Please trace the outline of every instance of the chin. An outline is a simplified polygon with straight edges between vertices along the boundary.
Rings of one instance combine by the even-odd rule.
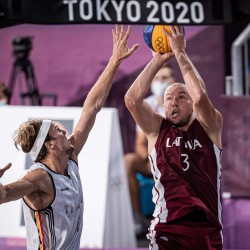
[[[180,121],[176,120],[170,120],[170,121],[174,126],[178,127],[182,127],[187,125],[188,123],[188,121],[184,120],[178,120]]]

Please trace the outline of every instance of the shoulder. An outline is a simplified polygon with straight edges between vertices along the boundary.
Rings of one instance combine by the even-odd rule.
[[[33,167],[29,169],[23,177],[23,179],[24,179],[34,182],[39,183],[45,181],[45,179],[50,179],[49,174],[49,173],[45,168],[32,166]]]
[[[71,168],[79,170],[78,169],[78,164],[75,160],[70,158],[68,161],[68,167]]]
[[[78,164],[74,159],[70,158],[69,157],[68,164],[78,166]]]
[[[44,169],[46,171],[48,169],[44,164],[40,162],[37,162],[35,163],[29,167],[28,171],[27,169],[28,172],[31,171],[35,170],[38,169],[36,170],[41,169],[39,170]]]
[[[53,187],[53,179],[51,176],[45,169],[41,168],[33,168],[33,167],[27,171],[23,176],[19,178],[19,181],[22,185],[23,192],[26,192],[25,197],[28,199],[32,199],[41,192],[46,193],[50,193]]]
[[[49,170],[46,166],[41,163],[35,163],[18,179],[27,181],[31,184],[38,186],[41,184],[51,183],[51,175]]]
[[[75,151],[75,149],[71,154],[69,158],[68,163],[70,162],[74,162],[77,166],[78,164],[78,157]]]

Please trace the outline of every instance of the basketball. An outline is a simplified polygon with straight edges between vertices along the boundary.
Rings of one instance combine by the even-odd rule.
[[[169,42],[168,37],[163,33],[162,28],[163,28],[170,33],[171,33],[170,26],[166,25],[146,25],[143,32],[144,40],[149,47],[153,50],[160,53],[172,52]]]

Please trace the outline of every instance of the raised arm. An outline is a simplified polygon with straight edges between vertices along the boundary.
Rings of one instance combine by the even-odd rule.
[[[207,93],[204,82],[200,75],[188,56],[185,49],[186,43],[184,36],[182,27],[178,26],[172,26],[171,29],[172,34],[170,34],[166,31],[163,32],[168,36],[172,50],[174,53],[182,74],[185,83],[187,87],[187,90],[193,102],[193,109],[196,117],[203,127],[212,141],[220,148],[222,147],[221,137],[223,121],[222,116],[219,111],[216,110],[210,100]]]
[[[133,45],[129,50],[127,43],[130,33],[130,25],[127,30],[128,31],[124,31],[124,27],[122,24],[120,29],[116,24],[115,30],[112,30],[113,36],[113,52],[111,57],[105,69],[95,84],[90,91],[84,103],[82,113],[78,122],[72,134],[69,139],[70,139],[75,148],[76,157],[78,155],[85,143],[89,134],[89,133],[93,126],[96,118],[97,113],[101,110],[110,91],[116,71],[123,60],[127,58],[138,48],[138,44]]]
[[[173,57],[173,53],[167,53],[162,55],[158,53],[153,53],[153,57],[149,63],[148,63],[144,69],[131,86],[127,92],[125,96],[125,103],[128,109],[136,122],[140,127],[143,131],[147,137],[153,137],[157,136],[162,118],[160,115],[156,114],[152,108],[144,99],[150,87],[152,81],[154,77],[163,64],[169,60]]]

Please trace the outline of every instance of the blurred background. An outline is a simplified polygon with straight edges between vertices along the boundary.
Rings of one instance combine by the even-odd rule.
[[[224,249],[250,249],[248,237],[250,226],[250,136],[249,128],[250,122],[250,36],[249,15],[243,19],[232,23],[220,25],[209,25],[185,26],[185,34],[187,41],[187,51],[192,61],[205,81],[209,95],[214,105],[224,115],[222,188]],[[106,24],[42,25],[34,24],[17,24],[19,25],[3,26],[0,30],[0,79],[11,90],[11,99],[9,104],[14,106],[27,105],[81,107],[88,93],[107,63],[112,52],[112,30],[114,25]],[[135,129],[135,123],[125,106],[123,98],[127,90],[142,69],[151,58],[151,52],[143,40],[143,25],[132,25],[131,35],[129,39],[130,46],[136,43],[141,44],[134,56],[123,62],[115,78],[115,82],[104,107],[115,107],[118,111],[124,153],[134,151]],[[28,90],[27,76],[15,71],[18,57],[18,45],[20,41],[27,46],[27,57],[31,65],[38,95],[44,96],[41,103],[32,103]],[[175,59],[172,59],[171,64],[178,82],[183,81]],[[146,239],[139,239],[137,247],[147,247]],[[7,122],[8,117],[1,117],[1,122]]]

